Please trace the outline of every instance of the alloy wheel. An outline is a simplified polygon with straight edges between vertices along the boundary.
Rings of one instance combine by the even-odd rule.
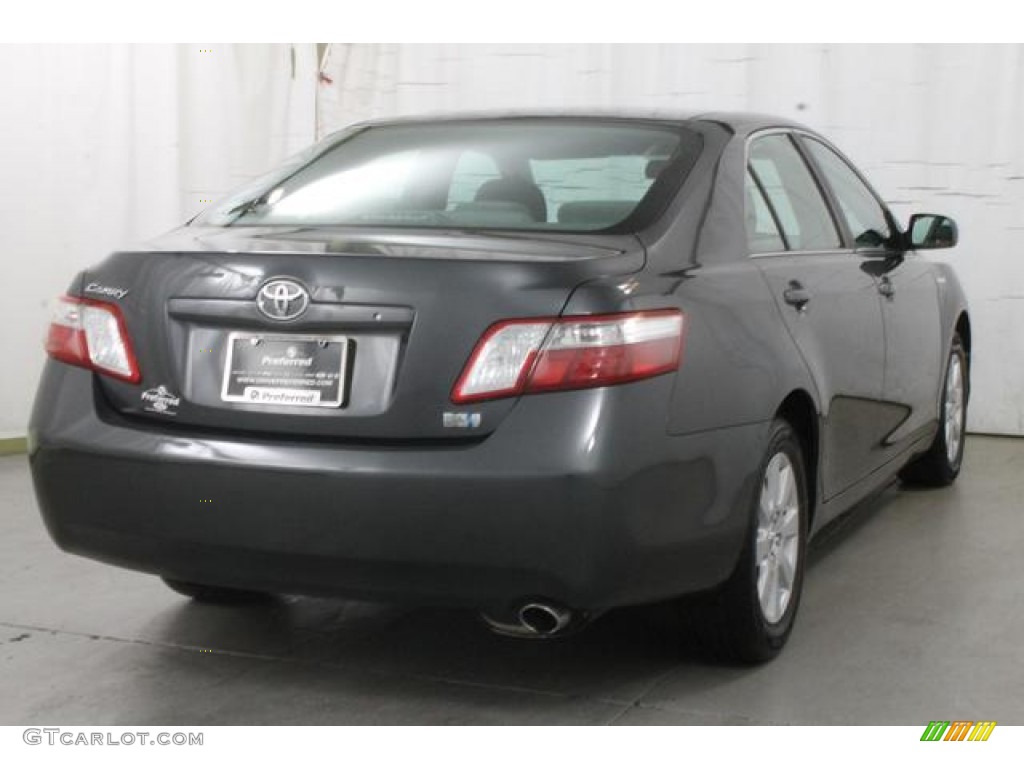
[[[961,442],[963,438],[965,409],[963,366],[959,355],[955,354],[951,358],[946,382],[945,393],[944,425],[947,456],[950,465],[955,465],[959,457]]]
[[[799,555],[800,515],[800,499],[794,467],[785,452],[778,452],[772,456],[765,470],[759,502],[756,538],[757,592],[761,611],[766,623],[775,624],[782,619],[792,599]]]

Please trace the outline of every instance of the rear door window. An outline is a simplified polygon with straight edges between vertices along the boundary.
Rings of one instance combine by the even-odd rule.
[[[750,144],[749,167],[779,224],[791,250],[830,250],[839,248],[842,244],[839,232],[818,186],[807,165],[789,136],[784,134],[773,134],[756,138]]]
[[[745,176],[746,228],[749,252],[753,254],[780,251],[786,250],[786,244],[781,234],[778,222],[749,168]]]

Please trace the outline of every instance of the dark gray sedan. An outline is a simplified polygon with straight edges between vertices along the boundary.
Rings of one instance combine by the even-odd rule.
[[[30,431],[31,468],[43,517],[56,543],[71,552],[162,576],[172,588],[198,599],[229,600],[269,591],[471,606],[498,632],[535,637],[557,636],[616,606],[670,601],[691,631],[720,656],[748,661],[769,659],[784,645],[797,613],[808,537],[899,474],[904,480],[944,486],[960,472],[969,384],[971,329],[964,295],[953,272],[919,253],[956,244],[956,224],[939,214],[916,214],[904,231],[857,170],[826,140],[803,127],[763,116],[705,114],[694,116],[534,116],[432,119],[361,124],[334,135],[152,244],[114,254],[77,276],[56,305]]]

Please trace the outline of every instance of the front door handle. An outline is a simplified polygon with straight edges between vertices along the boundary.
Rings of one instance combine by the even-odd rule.
[[[894,296],[895,292],[894,286],[888,277],[882,277],[878,289],[880,294],[890,299]]]
[[[811,293],[798,281],[792,279],[783,293],[783,297],[786,303],[791,305],[801,311],[805,310],[811,298]]]

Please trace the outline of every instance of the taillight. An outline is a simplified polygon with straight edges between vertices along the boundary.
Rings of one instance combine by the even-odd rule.
[[[685,324],[683,313],[678,310],[654,310],[607,315],[542,318],[502,321],[490,327],[479,341],[452,392],[452,402],[464,403],[536,392],[568,390],[612,385],[648,378],[676,370],[680,362]]]
[[[116,305],[90,299],[62,296],[55,301],[46,343],[46,351],[52,357],[63,362],[91,369],[130,383],[139,383],[141,377],[121,311]]]

